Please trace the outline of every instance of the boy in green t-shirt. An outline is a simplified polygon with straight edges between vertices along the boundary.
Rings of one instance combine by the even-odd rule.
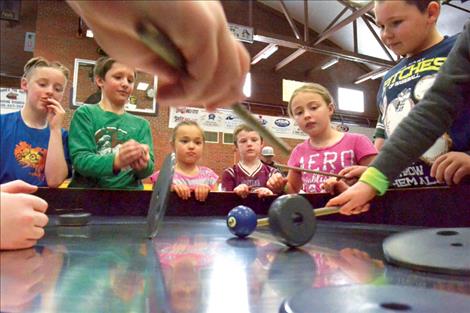
[[[133,189],[143,189],[141,180],[151,175],[154,167],[153,144],[149,122],[142,118],[127,113],[124,108],[134,87],[135,73],[133,69],[108,57],[103,57],[97,61],[94,69],[95,81],[102,93],[102,100],[97,105],[84,105],[76,111],[71,122],[69,140],[69,149],[74,169],[74,173],[70,187],[102,188]]]

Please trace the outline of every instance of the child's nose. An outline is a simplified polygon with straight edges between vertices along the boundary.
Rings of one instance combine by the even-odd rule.
[[[384,27],[381,34],[383,41],[385,41],[385,39],[388,39],[392,37],[393,35],[393,34],[390,28],[388,27]]]
[[[128,88],[129,86],[129,82],[125,79],[121,81],[121,86],[125,88]]]
[[[53,95],[54,91],[53,87],[51,86],[49,86],[46,90],[46,95],[51,96]]]

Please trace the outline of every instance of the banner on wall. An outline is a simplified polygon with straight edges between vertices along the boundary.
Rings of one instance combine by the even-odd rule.
[[[196,121],[205,131],[228,133],[232,133],[235,128],[242,122],[230,109],[219,109],[214,112],[208,112],[202,108],[186,107],[171,107],[169,114],[169,128],[173,128],[180,122],[186,120]],[[285,138],[298,139],[302,140],[308,138],[297,126],[292,119],[285,117],[279,117],[264,115],[255,115],[263,126],[270,129],[273,133],[279,137]]]
[[[10,88],[0,88],[0,114],[4,114],[20,110],[24,106],[26,99],[26,93],[22,89]]]

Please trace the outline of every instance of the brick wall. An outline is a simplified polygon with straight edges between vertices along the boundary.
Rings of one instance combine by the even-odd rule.
[[[73,72],[74,60],[78,58],[94,60],[99,57],[97,50],[98,47],[92,39],[78,37],[77,33],[78,25],[78,18],[74,12],[67,6],[65,2],[51,1],[43,1],[38,7],[38,11],[36,29],[37,33],[35,55],[37,56],[41,55],[51,60],[59,60]],[[165,155],[171,151],[169,140],[171,136],[171,129],[168,128],[169,116],[168,108],[164,107],[158,107],[158,116],[144,116],[151,124],[157,168],[159,168]],[[218,134],[220,143],[216,144],[207,142],[203,156],[202,164],[208,166],[221,175],[223,169],[233,164],[235,157],[233,145],[227,145],[222,143],[222,134]],[[64,103],[68,104],[70,100],[70,93],[72,82],[71,80],[68,85]],[[73,111],[68,107],[65,127],[68,128]],[[283,163],[287,161],[287,157],[281,157],[277,160]],[[289,140],[290,144],[294,145],[299,141]],[[279,110],[270,113],[274,114],[278,114]],[[268,115],[269,112],[262,112]]]
[[[37,1],[24,1],[21,3],[20,22],[14,21],[0,20],[0,36],[1,40],[0,51],[0,68],[3,75],[0,76],[0,87],[20,88],[20,77],[22,76],[24,64],[31,58],[33,57],[33,53],[24,51],[24,40],[26,32],[35,32],[37,11]],[[13,63],[10,56],[14,56],[14,61]]]

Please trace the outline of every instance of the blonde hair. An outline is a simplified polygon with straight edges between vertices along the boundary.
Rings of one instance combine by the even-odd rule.
[[[310,83],[302,86],[295,90],[292,95],[289,101],[288,106],[288,113],[291,118],[293,118],[292,105],[292,103],[294,99],[299,93],[304,92],[308,92],[320,95],[327,105],[331,104],[335,106],[334,100],[329,91],[327,88],[319,84],[315,83]]]
[[[67,81],[69,77],[70,72],[67,67],[66,67],[62,64],[60,62],[56,61],[51,62],[46,59],[42,57],[35,57],[33,58],[32,58],[25,64],[23,78],[27,79],[28,81],[35,69],[43,67],[48,68],[53,68],[59,70],[63,74]]]
[[[174,144],[176,140],[176,136],[178,129],[182,126],[193,126],[197,127],[200,131],[202,135],[203,141],[205,144],[205,135],[203,130],[197,122],[190,120],[186,120],[179,122],[173,130],[173,131],[170,143]]]
[[[240,132],[244,131],[249,132],[253,132],[251,131],[258,132],[251,127],[245,124],[239,124],[235,129],[233,135],[233,141],[235,146],[237,147],[237,138]],[[260,135],[261,142],[263,142],[263,137],[258,133],[259,137]]]

